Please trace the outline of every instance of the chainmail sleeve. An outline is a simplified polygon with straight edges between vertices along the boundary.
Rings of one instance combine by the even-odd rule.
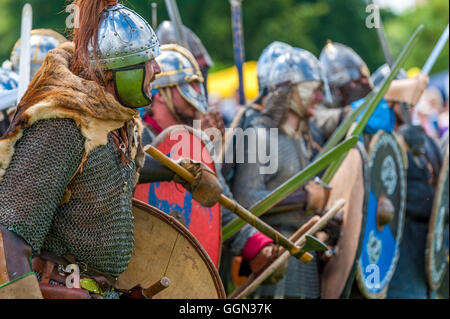
[[[0,224],[23,238],[32,248],[34,254],[39,254],[45,238],[52,224],[54,215],[63,196],[67,184],[81,162],[84,152],[84,138],[74,121],[69,119],[53,119],[49,120],[41,120],[24,130],[23,137],[16,143],[14,153],[10,164],[4,176],[0,182]]]

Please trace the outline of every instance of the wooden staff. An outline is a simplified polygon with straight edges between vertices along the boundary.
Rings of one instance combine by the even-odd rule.
[[[299,247],[283,235],[261,220],[252,214],[247,210],[236,202],[221,194],[219,202],[222,205],[254,227],[269,237],[274,240],[274,242],[280,245],[287,250],[289,254],[297,258],[305,263],[311,261],[311,255],[306,253]],[[189,183],[194,182],[194,176],[187,170],[168,157],[151,145],[147,145],[143,150],[174,172]]]
[[[255,276],[250,276],[248,280],[242,285],[237,288],[228,298],[231,299],[239,299],[244,297],[251,293],[281,266],[286,262],[289,257],[289,252],[284,252],[281,256],[276,259],[273,263],[260,274],[255,278]],[[345,203],[345,199],[339,199],[334,205],[331,209],[304,234],[296,241],[296,245],[300,246],[305,244],[307,235],[313,235],[319,231],[344,207]],[[291,238],[297,236],[303,232],[300,228]]]

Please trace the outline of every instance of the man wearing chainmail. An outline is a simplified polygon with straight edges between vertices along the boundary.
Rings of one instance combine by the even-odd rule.
[[[442,157],[437,146],[425,133],[420,126],[405,125],[405,120],[400,109],[401,102],[415,106],[426,87],[428,82],[428,76],[420,75],[415,78],[394,80],[363,131],[368,139],[380,129],[391,133],[395,130],[401,138],[399,138],[408,156],[405,224],[401,241],[398,265],[389,285],[388,298],[427,298],[427,293],[425,265],[416,260],[424,260],[426,239],[434,195],[435,187],[442,162]],[[358,54],[350,48],[342,44],[329,42],[322,51],[320,59],[326,70],[327,77],[331,88],[335,105],[339,107],[350,105],[352,109],[357,108],[375,85],[379,85],[390,72],[388,65],[377,70],[371,79],[367,66]]]
[[[184,48],[175,44],[161,46],[161,53],[156,60],[161,68],[161,72],[152,84],[153,88],[159,92],[154,95],[154,101],[152,105],[151,114],[146,114],[147,124],[154,134],[159,134],[163,130],[173,125],[183,125],[193,126],[195,120],[200,115],[206,113],[207,104],[205,92],[202,85],[203,78],[198,65],[192,54]],[[225,250],[235,256],[243,256],[250,266],[251,270],[257,272],[273,260],[277,251],[272,240],[249,225],[247,225],[237,234],[224,243]],[[225,226],[237,217],[229,209],[222,208],[222,225]],[[219,171],[218,177],[223,189],[223,194],[230,198],[234,198]]]
[[[159,52],[158,38],[146,21],[133,11],[112,0],[77,0],[76,4],[80,11],[80,27],[74,31],[74,43],[66,43],[49,53],[19,104],[11,125],[0,143],[0,269],[0,298],[81,298],[100,297],[85,287],[67,288],[64,270],[68,264],[78,264],[82,277],[92,279],[104,292],[114,289],[115,280],[128,266],[133,248],[132,194],[139,177],[142,182],[179,180],[181,179],[143,154],[141,139],[142,126],[137,109],[151,104],[150,83],[160,71],[155,59]],[[196,200],[206,207],[216,204],[221,192],[220,183],[210,174],[202,174],[203,166],[196,181],[208,185],[210,191],[206,197],[196,193],[198,185],[187,185]]]
[[[268,85],[269,91],[262,114],[252,121],[249,129],[255,130],[256,141],[245,143],[244,163],[237,164],[236,173],[233,184],[232,191],[238,202],[245,207],[250,207],[265,197],[273,190],[289,179],[307,165],[311,157],[311,134],[308,126],[310,117],[314,114],[314,106],[322,100],[323,81],[321,77],[320,64],[316,57],[306,50],[292,48],[276,59],[270,71]],[[327,200],[328,190],[318,182],[312,181],[305,186],[298,190],[277,205],[281,207],[297,206],[282,213],[272,214],[268,213],[261,218],[288,237],[304,224],[311,217],[306,211],[316,210],[321,212]],[[286,276],[276,284],[272,284],[261,286],[255,291],[255,297],[268,298],[320,298],[320,285],[318,269],[316,259],[307,264],[302,264],[298,259],[289,258]],[[277,145],[276,155],[269,160],[277,162],[277,168],[274,173],[265,174],[260,171],[268,166],[258,158],[255,163],[250,162],[251,152],[250,143],[261,147],[260,143],[266,143],[270,145]],[[278,135],[269,134],[270,129],[278,129]],[[302,204],[301,210],[297,207]]]

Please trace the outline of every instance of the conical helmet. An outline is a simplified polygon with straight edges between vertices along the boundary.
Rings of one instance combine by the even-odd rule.
[[[358,79],[363,76],[370,80],[370,72],[366,64],[356,52],[349,47],[342,44],[329,41],[322,51],[320,57],[320,61],[325,71],[330,87],[334,89],[344,86],[350,82]]]

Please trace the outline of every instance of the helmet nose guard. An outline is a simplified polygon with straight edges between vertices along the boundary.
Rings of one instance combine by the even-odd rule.
[[[206,113],[208,103],[204,86],[199,84],[200,92],[197,92],[190,84],[195,82],[202,84],[204,81],[200,68],[194,57],[187,49],[175,44],[170,44],[161,46],[161,55],[156,59],[161,69],[161,73],[156,76],[156,80],[152,83],[155,89],[159,89],[176,86],[183,97],[187,101],[201,113]]]
[[[120,4],[105,7],[101,14],[97,42],[97,49],[95,53],[91,42],[88,49],[91,63],[100,68],[106,70],[113,70],[114,80],[114,89],[119,102],[125,106],[133,108],[138,108],[151,104],[152,100],[144,86],[146,75],[145,62],[153,60],[160,54],[160,45],[155,33],[148,23],[139,15],[132,10]]]

